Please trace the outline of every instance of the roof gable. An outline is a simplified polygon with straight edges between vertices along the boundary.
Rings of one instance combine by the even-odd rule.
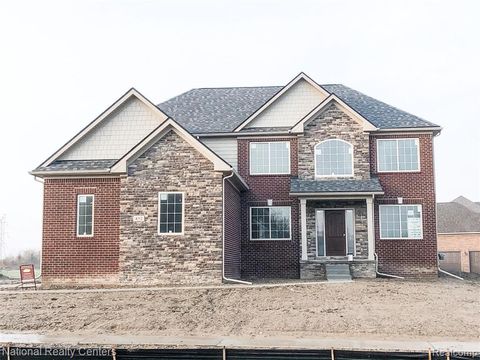
[[[319,85],[304,73],[300,73],[270,99],[266,102],[239,125],[235,128],[235,132],[241,131],[244,127],[291,126],[308,113],[314,106],[318,104],[328,96],[328,92]]]
[[[329,104],[333,102],[337,103],[341,109],[356,121],[363,127],[364,131],[373,131],[377,129],[375,126],[364,117],[334,94],[330,94],[326,99],[313,109],[302,119],[296,124],[292,128],[292,132],[304,132],[304,126],[314,119],[323,111],[327,109]]]
[[[128,152],[119,159],[111,168],[110,173],[125,173],[129,164],[143,154],[161,138],[171,131],[175,131],[180,137],[188,143],[196,150],[212,162],[214,166],[214,171],[233,171],[232,166],[229,164],[192,135],[172,119],[170,118],[165,121]]]
[[[39,167],[44,167],[50,164],[56,160],[82,160],[118,158],[128,150],[163,121],[167,119],[167,115],[159,109],[145,97],[135,89],[131,88],[105,111],[89,124],[44,162]],[[103,152],[97,152],[95,146],[99,146]],[[119,138],[125,140],[119,142]]]

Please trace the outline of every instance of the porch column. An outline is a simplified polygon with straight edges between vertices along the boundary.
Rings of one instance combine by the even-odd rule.
[[[306,199],[300,199],[300,207],[301,229],[301,256],[302,260],[307,260],[308,256],[307,255],[307,232],[306,211]]]
[[[366,199],[367,211],[367,223],[368,245],[368,259],[370,260],[374,260],[375,244],[375,237],[374,220],[374,216],[373,197],[367,197]]]

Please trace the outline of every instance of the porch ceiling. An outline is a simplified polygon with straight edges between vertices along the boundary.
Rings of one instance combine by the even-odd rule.
[[[302,180],[294,177],[291,182],[290,195],[302,196],[323,195],[370,195],[383,194],[384,192],[378,178],[372,177],[373,178],[362,180],[351,180],[353,179],[345,180]]]

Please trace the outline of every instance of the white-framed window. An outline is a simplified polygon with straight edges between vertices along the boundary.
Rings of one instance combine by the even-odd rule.
[[[158,197],[158,207],[159,211],[158,222],[158,234],[166,234],[179,235],[183,234],[184,228],[184,192],[159,192]]]
[[[250,240],[291,240],[291,206],[276,206],[274,207],[250,207]]]
[[[423,239],[422,205],[403,205],[379,205],[380,237],[382,239]]]
[[[417,138],[408,138],[404,139],[377,139],[377,166],[378,172],[412,172],[420,170],[419,139]]]
[[[331,140],[326,140],[320,143],[315,146],[315,173],[316,177],[344,177],[353,176],[353,145],[341,139],[329,139]]]
[[[76,232],[78,237],[88,237],[93,236],[94,230],[94,195],[88,194],[81,194],[77,196],[77,221]]]
[[[290,174],[290,142],[286,141],[278,141],[274,142],[250,142],[249,154],[250,164],[250,174],[255,175],[278,174]]]

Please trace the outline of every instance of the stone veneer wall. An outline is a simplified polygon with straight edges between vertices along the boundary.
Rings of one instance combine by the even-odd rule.
[[[337,200],[335,201],[307,201],[307,254],[309,260],[317,259],[316,252],[316,219],[315,210],[325,208],[337,208],[354,209],[355,217],[355,257],[359,259],[368,259],[368,243],[367,220],[366,205],[365,201],[353,201]]]
[[[314,156],[314,147],[322,141],[330,139],[340,139],[348,142],[353,145],[354,157],[354,179],[370,179],[369,150],[369,135],[363,131],[363,127],[339,108],[338,104],[332,103],[329,107],[314,119],[307,124],[304,129],[304,136],[298,137],[298,176],[302,179],[315,179]]]
[[[150,285],[155,284],[192,284],[221,283],[222,276],[222,174],[213,170],[213,164],[199,153],[172,130],[151,147],[128,167],[128,176],[121,180],[120,203],[121,210],[120,227],[120,280],[127,283]],[[184,191],[184,235],[158,235],[158,193],[162,191]],[[144,222],[132,222],[133,215],[144,215]]]

